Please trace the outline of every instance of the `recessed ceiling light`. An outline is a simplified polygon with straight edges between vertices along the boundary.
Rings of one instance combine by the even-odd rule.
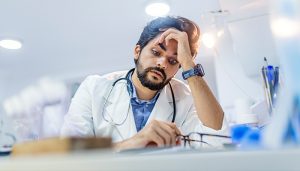
[[[8,49],[20,49],[22,47],[22,43],[20,41],[11,39],[2,39],[4,40],[0,40],[0,47],[2,47]]]
[[[152,3],[147,5],[145,9],[145,10],[148,15],[157,17],[160,16],[164,16],[168,14],[170,10],[170,8],[168,4],[161,2],[155,2],[157,3]]]

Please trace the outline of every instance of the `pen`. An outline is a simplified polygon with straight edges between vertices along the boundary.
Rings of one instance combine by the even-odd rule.
[[[274,76],[274,69],[272,65],[268,65],[267,68],[267,80],[269,87],[270,94],[271,98],[272,101],[271,101],[273,105],[274,97],[273,99],[274,91],[274,82],[275,84],[274,79],[275,81]]]
[[[269,112],[272,113],[272,110],[274,106],[274,102],[276,99],[278,86],[279,78],[279,67],[275,67],[275,68],[271,65],[269,65],[266,57],[264,57],[265,66],[263,66],[262,71],[265,87],[265,92],[269,108]]]
[[[274,93],[273,98],[275,101],[277,94],[277,93],[279,86],[279,68],[280,67],[276,66],[274,72]]]
[[[261,72],[263,78],[264,84],[264,88],[267,101],[269,111],[270,115],[272,111],[272,104],[271,97],[268,80],[267,75],[267,70],[265,66],[263,66]]]

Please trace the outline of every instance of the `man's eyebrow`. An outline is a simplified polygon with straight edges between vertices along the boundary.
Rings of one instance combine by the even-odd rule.
[[[160,48],[164,50],[165,51],[167,51],[165,46],[161,43],[157,44],[161,47]],[[177,55],[177,53],[174,53],[174,55]]]
[[[161,43],[157,44],[161,47],[160,48],[164,50],[165,52],[166,50],[165,46]]]

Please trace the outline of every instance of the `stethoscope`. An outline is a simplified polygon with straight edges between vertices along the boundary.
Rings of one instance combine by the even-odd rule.
[[[135,68],[131,68],[127,73],[126,76],[118,79],[114,81],[112,85],[106,98],[105,99],[104,105],[102,111],[102,116],[104,120],[105,121],[109,123],[112,126],[116,128],[118,127],[116,126],[120,126],[124,124],[128,117],[130,108],[130,102],[129,102],[126,116],[125,117],[121,122],[117,123],[115,122],[110,114],[108,114],[109,119],[107,119],[104,113],[108,113],[103,110],[106,110],[108,100],[113,90],[117,83],[122,82],[120,81],[125,80],[126,82],[128,91],[130,95],[133,90],[132,84],[129,78],[131,73],[133,72]],[[171,85],[170,82],[168,84],[170,88],[172,96],[173,106],[173,112],[172,123],[176,122],[175,121],[176,115],[176,106],[174,93]],[[117,128],[119,134],[122,135],[121,134]],[[123,140],[124,138],[122,137],[121,135],[122,138]]]

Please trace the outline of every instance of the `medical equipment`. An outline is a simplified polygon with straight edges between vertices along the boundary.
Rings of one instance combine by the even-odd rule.
[[[0,157],[3,156],[9,155],[11,151],[13,146],[16,142],[16,138],[12,133],[6,132],[4,130],[3,123],[4,125],[3,120],[0,119]]]
[[[126,117],[125,115],[125,119],[118,123],[116,123],[113,119],[109,113],[108,115],[109,119],[106,118],[104,110],[106,109],[107,103],[108,100],[111,94],[113,89],[117,83],[123,80],[125,80],[127,85],[127,88],[130,95],[133,90],[132,84],[131,84],[129,79],[130,73],[132,73],[133,72],[135,68],[134,68],[130,70],[129,70],[126,75],[125,77],[120,78],[113,82],[112,86],[108,94],[106,99],[105,100],[104,105],[102,111],[102,115],[103,119],[107,122],[113,127],[117,128],[117,126],[123,125],[127,119],[129,114],[130,107],[130,103],[129,101]],[[170,83],[167,84],[169,84],[172,96],[173,108],[173,112],[172,123],[174,123],[176,116],[176,106],[174,94],[172,87]],[[121,134],[118,129],[116,129],[120,135],[121,135]],[[122,139],[124,139],[122,136]]]
[[[262,136],[263,137],[262,142],[265,147],[272,148],[281,148],[284,146],[300,146],[300,81],[299,77],[300,67],[299,69],[300,61],[300,51],[299,47],[300,41],[300,34],[299,30],[300,26],[300,2],[293,0],[276,0],[272,5],[272,10],[271,25],[277,47],[277,51],[281,61],[284,78],[284,85],[279,93],[279,97],[272,118],[271,123],[266,128]],[[283,25],[285,27],[277,27]]]

